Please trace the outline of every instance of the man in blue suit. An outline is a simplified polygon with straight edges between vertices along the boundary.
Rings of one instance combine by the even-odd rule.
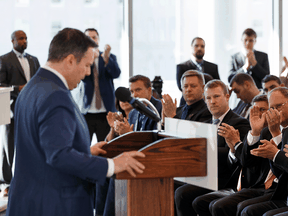
[[[115,107],[115,99],[113,79],[118,78],[121,72],[117,62],[116,56],[110,53],[111,48],[110,45],[106,44],[103,52],[98,51],[94,54],[95,59],[91,68],[91,74],[85,77],[83,81],[84,87],[84,106],[82,112],[85,116],[88,126],[91,140],[94,132],[96,135],[98,141],[103,141],[110,130],[110,127],[107,121],[106,116],[109,111],[113,112],[117,111]],[[99,46],[99,34],[97,30],[93,28],[89,28],[85,30],[85,34],[91,38]]]
[[[136,173],[143,173],[144,166],[133,157],[137,156],[144,157],[140,152],[128,152],[112,159],[108,159],[96,156],[104,151],[100,148],[105,142],[99,143],[90,148],[90,143],[88,127],[84,118],[74,101],[69,90],[73,89],[86,76],[90,75],[90,67],[93,63],[94,57],[94,48],[98,46],[88,37],[79,30],[67,28],[59,32],[53,39],[50,45],[48,60],[45,66],[41,68],[20,93],[15,105],[15,146],[16,150],[15,165],[15,171],[10,188],[7,215],[14,216],[22,215],[63,216],[93,215],[94,189],[94,182],[103,183],[107,177],[126,170],[134,177]]]

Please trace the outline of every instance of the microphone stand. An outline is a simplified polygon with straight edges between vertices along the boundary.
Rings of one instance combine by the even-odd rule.
[[[159,118],[161,118],[158,111],[152,103],[148,100],[144,98],[137,98],[138,100],[147,104],[152,110],[153,111],[154,111]],[[162,120],[161,120],[157,122],[157,130],[160,132],[162,128]]]

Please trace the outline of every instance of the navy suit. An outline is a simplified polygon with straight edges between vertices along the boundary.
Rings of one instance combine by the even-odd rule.
[[[270,74],[269,63],[268,56],[266,53],[254,50],[254,54],[257,61],[257,64],[253,67],[247,71],[252,77],[254,80],[256,85],[259,89],[262,88],[261,82],[264,77],[269,74]],[[228,78],[229,83],[233,77],[238,73],[245,72],[242,68],[245,63],[245,57],[243,53],[239,52],[235,54],[232,57],[230,64],[230,74]]]
[[[95,90],[94,75],[93,70],[95,66],[94,63],[91,67],[91,74],[88,76],[86,76],[75,90],[71,91],[72,95],[80,110],[85,117],[89,129],[90,139],[92,140],[93,133],[95,132],[97,137],[97,141],[103,141],[109,132],[110,131],[110,127],[107,121],[106,116],[109,111],[113,112],[117,112],[115,105],[115,93],[113,79],[118,78],[121,72],[117,62],[116,55],[110,54],[109,60],[106,66],[102,56],[101,57],[102,52],[100,52],[98,64],[98,81],[99,85],[100,95],[103,101],[106,112],[90,113],[88,112],[91,106],[91,104]]]
[[[99,56],[98,71],[98,77],[100,93],[102,99],[106,110],[107,112],[112,111],[110,112],[115,112],[117,111],[115,107],[115,94],[113,79],[120,77],[121,71],[118,65],[117,60],[115,55],[111,54],[110,55],[108,64],[105,67],[105,63],[102,56],[101,57],[102,52],[101,51]],[[93,69],[94,65],[92,65],[91,68],[91,73],[88,77],[87,75],[84,80],[83,80],[85,92],[84,97],[84,107],[83,114],[87,113],[90,107],[94,92],[94,76]]]
[[[15,144],[16,148],[15,169],[15,173],[11,183],[7,212],[7,215],[14,216],[22,215],[63,216],[82,215],[93,216],[94,189],[94,182],[104,183],[106,177],[108,166],[107,159],[100,157],[95,157],[90,154],[90,142],[87,124],[68,90],[58,76],[48,70],[41,68],[20,93],[16,103],[15,112]]]
[[[11,171],[14,153],[14,109],[16,100],[19,93],[19,86],[27,83],[26,77],[23,69],[14,51],[12,51],[0,57],[0,84],[3,86],[14,86],[14,89],[11,93],[10,100],[11,120],[10,124],[0,126],[0,170],[0,182],[4,183],[10,183],[12,176],[12,171]],[[30,69],[30,77],[33,77],[40,66],[37,58],[26,53],[26,57],[28,61]]]

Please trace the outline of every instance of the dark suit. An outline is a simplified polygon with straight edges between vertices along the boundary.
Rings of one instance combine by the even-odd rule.
[[[257,157],[250,154],[250,150],[257,147],[262,143],[258,142],[251,146],[247,145],[246,137],[243,142],[236,148],[235,155],[238,160],[242,166],[233,173],[232,179],[236,179],[238,180],[240,173],[242,167],[241,180],[241,192],[237,192],[235,185],[228,182],[227,189],[222,190],[214,192],[198,197],[193,203],[193,207],[199,215],[217,215],[221,216],[230,215],[239,215],[245,206],[250,202],[248,199],[260,197],[259,201],[267,199],[271,196],[274,190],[275,186],[270,189],[265,191],[264,187],[264,183],[270,169],[269,160],[261,157]],[[272,136],[268,129],[269,128],[264,128],[261,133],[260,139],[265,139],[270,140]],[[247,201],[240,204],[239,203],[247,199]]]
[[[91,65],[91,74],[85,77],[83,81],[84,85],[84,99],[83,97],[84,102],[81,111],[85,116],[88,126],[91,140],[94,132],[95,132],[97,137],[97,141],[103,141],[110,130],[110,127],[107,121],[106,116],[109,111],[113,112],[117,111],[115,107],[115,93],[113,79],[118,78],[120,75],[121,71],[118,65],[117,60],[115,55],[111,54],[110,55],[108,64],[106,66],[102,56],[101,57],[102,52],[100,52],[98,66],[98,78],[100,94],[104,104],[106,112],[100,113],[90,113],[88,112],[90,108],[93,97],[95,91],[94,75],[93,70],[96,65]]]
[[[176,189],[175,195],[175,199],[177,210],[177,216],[192,215],[196,215],[196,213],[192,207],[192,203],[195,198],[201,195],[208,193],[213,191],[207,189],[188,184]],[[231,176],[235,169],[236,165],[228,166],[228,156],[229,148],[226,143],[224,138],[218,135],[217,134],[218,156],[218,188],[223,189],[231,177]],[[250,126],[248,120],[241,117],[236,114],[230,109],[223,119],[221,123],[226,123],[230,125],[239,130],[241,140],[242,138],[243,140],[245,136],[250,129]],[[236,188],[236,180],[232,183]]]
[[[262,88],[261,82],[264,77],[270,73],[269,65],[268,56],[266,53],[254,50],[254,53],[257,63],[256,65],[247,71],[253,78],[256,84],[256,85],[259,89]],[[228,78],[229,83],[233,77],[238,73],[245,72],[242,68],[245,63],[245,57],[243,53],[239,52],[235,54],[232,57],[230,64],[230,74]]]
[[[95,157],[90,154],[90,142],[88,128],[84,118],[74,101],[70,93],[58,76],[42,67],[21,92],[17,100],[15,110],[15,142],[16,148],[15,173],[11,183],[7,212],[9,216],[18,215],[33,215],[52,216],[93,215],[94,189],[94,182],[105,182],[108,166],[107,159],[100,157]]]
[[[198,101],[191,105],[191,109],[188,111],[188,115],[186,116],[185,120],[188,120],[202,122],[211,122],[212,116],[206,105],[205,101],[202,99]],[[177,108],[176,112],[176,116],[173,118],[182,119],[181,117],[184,110],[185,105]]]
[[[184,73],[188,70],[197,70],[197,66],[193,63],[191,59],[189,60],[177,65],[177,71],[176,78],[178,87],[180,91],[182,91],[181,82],[181,78]],[[218,71],[218,67],[216,64],[203,60],[203,64],[202,66],[203,72],[209,74],[215,79],[220,79]]]
[[[241,114],[243,111],[248,105],[248,104],[244,102],[243,102],[241,99],[233,110],[236,114],[241,115]],[[248,117],[247,119],[249,119]]]
[[[278,208],[282,208],[287,207],[288,189],[288,159],[285,155],[285,152],[283,151],[284,145],[288,143],[288,130],[287,128],[282,130],[282,139],[281,150],[277,155],[274,162],[270,161],[270,166],[273,172],[279,180],[278,183],[277,187],[273,195],[270,200],[268,199],[265,200],[261,202],[256,202],[256,204],[252,205],[246,207],[242,212],[243,215],[253,215],[251,216],[261,215],[267,212],[267,215],[273,215],[274,210]]]
[[[10,101],[11,107],[10,106],[11,112],[11,123],[7,125],[0,125],[0,170],[1,168],[0,175],[0,181],[3,183],[10,183],[12,175],[11,171],[14,153],[14,111],[15,103],[19,93],[19,86],[27,83],[26,77],[23,69],[14,51],[12,51],[0,57],[0,84],[7,86],[14,86],[14,90],[11,93]],[[30,77],[34,76],[36,72],[40,66],[37,58],[26,53],[26,57],[28,61],[30,69]]]

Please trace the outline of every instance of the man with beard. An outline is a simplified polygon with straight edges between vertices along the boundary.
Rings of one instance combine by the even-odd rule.
[[[0,170],[1,196],[7,196],[10,182],[12,177],[12,165],[14,153],[14,109],[15,103],[19,93],[26,84],[32,77],[36,72],[40,66],[37,58],[28,54],[29,53],[24,52],[27,47],[27,37],[24,31],[20,30],[12,32],[11,38],[13,46],[13,50],[5,55],[0,56],[0,84],[3,86],[12,86],[15,88],[11,93],[10,101],[11,107],[11,123],[6,125],[0,125],[0,166],[1,172]]]
[[[184,62],[177,65],[177,75],[176,73],[177,84],[180,91],[182,91],[181,84],[181,78],[184,73],[188,70],[197,70],[204,73],[211,75],[214,79],[219,79],[218,67],[216,64],[203,60],[203,58],[205,54],[205,42],[202,38],[198,37],[196,37],[192,40],[191,44],[191,48],[192,54],[190,59]],[[183,99],[181,99],[181,101],[180,105],[184,105],[185,104]]]

